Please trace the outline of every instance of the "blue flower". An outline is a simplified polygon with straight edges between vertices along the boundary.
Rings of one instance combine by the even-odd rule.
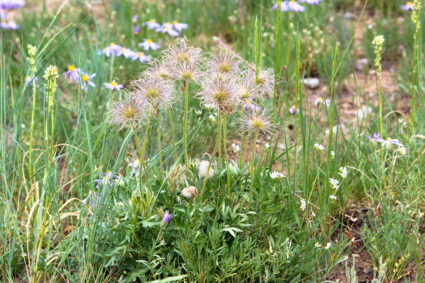
[[[97,188],[103,187],[107,188],[112,187],[117,179],[118,179],[118,176],[111,171],[109,169],[109,171],[102,173],[99,174],[99,179],[95,179],[94,182],[97,183],[96,189]]]

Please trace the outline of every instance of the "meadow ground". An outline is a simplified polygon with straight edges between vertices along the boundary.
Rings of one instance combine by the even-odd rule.
[[[269,0],[67,0],[0,0],[0,282],[422,282],[425,263],[424,217],[425,183],[425,102],[423,64],[423,0],[302,0],[277,2]]]

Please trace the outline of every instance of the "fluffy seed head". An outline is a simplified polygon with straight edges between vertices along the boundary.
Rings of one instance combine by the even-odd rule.
[[[254,81],[248,79],[248,78],[244,77],[242,78],[237,80],[237,94],[240,101],[244,101],[251,100],[255,98],[262,98],[259,95],[260,92],[257,86]]]
[[[236,82],[233,76],[227,75],[216,75],[212,78],[207,78],[201,82],[201,90],[198,95],[202,100],[205,105],[211,106],[216,110],[220,111],[226,114],[233,112],[233,107],[238,101]]]
[[[255,133],[270,134],[273,127],[272,123],[271,123],[269,118],[266,114],[265,111],[261,111],[258,106],[258,108],[248,114],[242,121],[245,129],[248,133]]]
[[[167,106],[171,104],[173,100],[172,93],[173,89],[172,85],[168,82],[160,78],[150,77],[143,77],[140,79],[132,82],[131,84],[133,88],[131,95],[137,102],[144,101],[148,101],[152,106],[157,107]]]
[[[149,67],[143,74],[144,77],[152,77],[160,79],[167,80],[165,81],[172,79],[169,67],[164,62],[157,60],[156,60],[151,63]]]
[[[219,53],[213,54],[211,59],[207,61],[207,70],[213,73],[230,73],[234,74],[238,73],[239,68],[239,64],[240,64],[236,57],[231,53],[225,50],[220,50]]]
[[[163,56],[164,61],[169,63],[170,65],[174,65],[180,63],[189,63],[198,64],[202,57],[202,51],[201,49],[190,46],[184,38],[176,40],[168,49],[164,51],[164,58]]]
[[[269,69],[259,69],[258,72],[258,78],[256,75],[255,71],[251,70],[249,70],[247,77],[249,81],[253,82],[258,88],[259,93],[264,96],[269,96],[269,97],[273,94],[274,84],[274,74],[273,70]]]
[[[141,120],[145,117],[145,112],[144,110],[147,105],[136,102],[136,100],[128,96],[126,99],[116,102],[111,105],[110,112],[110,124],[117,127],[122,128],[129,126],[135,125]]]
[[[198,82],[201,76],[201,72],[198,65],[196,63],[192,62],[179,62],[174,65],[170,68],[171,72],[171,77],[176,80],[183,80],[188,82],[193,81]]]

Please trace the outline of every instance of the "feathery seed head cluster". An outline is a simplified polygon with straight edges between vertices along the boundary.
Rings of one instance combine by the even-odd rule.
[[[239,60],[237,60],[236,56],[230,52],[225,50],[220,50],[217,54],[213,54],[211,59],[207,61],[207,68],[208,72],[215,73],[226,73],[237,74],[239,70],[239,66],[240,64]]]
[[[238,95],[235,78],[233,76],[224,74],[217,74],[212,78],[205,78],[201,83],[201,91],[197,94],[201,99],[205,105],[211,105],[214,109],[223,113],[228,114],[232,112],[236,103],[238,102]]]
[[[273,94],[274,84],[274,71],[271,69],[258,69],[258,76],[257,76],[255,71],[251,70],[248,71],[247,79],[252,82],[258,87],[258,91],[260,95],[265,96],[270,96]]]
[[[187,62],[179,62],[175,64],[170,67],[171,75],[171,77],[175,80],[182,80],[187,82],[194,81],[194,82],[198,82],[202,74],[198,64],[194,62],[189,61]]]
[[[133,126],[137,125],[140,121],[144,119],[146,114],[145,107],[146,109],[146,105],[143,101],[142,103],[136,101],[133,97],[128,96],[123,100],[119,101],[112,104],[110,112],[110,124],[119,128],[123,128],[129,126]]]
[[[258,94],[260,93],[259,89],[255,83],[254,81],[250,80],[246,77],[244,75],[244,77],[237,79],[237,95],[241,102],[254,99],[257,98],[263,98]]]
[[[171,78],[172,80],[170,71],[168,66],[163,62],[159,60],[154,60],[156,61],[151,62],[148,69],[143,73],[143,76],[147,77],[151,77],[158,78],[165,80],[170,80]]]
[[[249,133],[254,133],[270,134],[273,127],[273,125],[270,121],[269,117],[265,114],[267,113],[258,108],[251,112],[243,119],[243,123],[245,127],[245,130]]]
[[[199,64],[202,58],[202,50],[189,45],[185,38],[176,39],[175,43],[170,46],[164,53],[163,60],[168,63],[172,66],[179,63],[184,63],[195,64],[195,65]]]
[[[173,89],[172,85],[168,82],[160,78],[150,77],[143,77],[140,79],[132,82],[133,91],[132,91],[131,95],[138,103],[142,101],[148,101],[152,106],[156,108],[169,105],[173,102],[173,98],[172,93]]]

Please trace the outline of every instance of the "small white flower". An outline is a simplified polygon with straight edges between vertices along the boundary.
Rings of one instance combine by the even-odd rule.
[[[320,248],[323,246],[319,243],[317,241],[315,244],[315,247]]]
[[[211,123],[212,121],[212,123],[216,121],[216,117],[214,115],[210,114],[208,118],[210,121]]]
[[[300,200],[300,208],[303,212],[304,211],[306,207],[306,203],[304,199],[302,197]]]
[[[334,190],[338,190],[339,188],[339,181],[335,179],[331,178],[329,178],[329,181],[331,185]]]
[[[201,178],[203,178],[207,176],[207,173],[210,162],[205,160],[203,160],[198,163],[198,176]],[[214,171],[211,165],[208,175],[208,178],[210,178],[214,176]]]
[[[407,149],[404,147],[399,147],[396,151],[396,153],[399,153],[401,155],[406,155],[407,153]]]
[[[335,200],[337,199],[337,196],[333,195],[330,195],[330,199]]]
[[[201,116],[202,114],[202,110],[195,110],[195,114],[198,116]]]
[[[324,149],[325,149],[323,145],[315,143],[314,146],[316,149],[316,150],[320,151],[324,151]]]
[[[329,241],[326,246],[326,247],[323,248],[328,249],[331,247],[331,243]]]
[[[344,179],[347,177],[348,173],[347,168],[345,167],[341,167],[339,168],[339,172],[338,174]]]
[[[233,143],[232,146],[233,151],[236,153],[240,152],[240,146],[236,144]]]
[[[361,108],[356,110],[356,115],[360,121],[361,120],[362,120],[368,116],[373,112],[372,108],[364,105]]]
[[[335,156],[335,152],[333,151],[331,151],[331,154],[332,160]]]
[[[270,178],[274,180],[279,180],[286,177],[285,176],[285,175],[279,172],[275,171],[271,173],[270,174]]]
[[[269,149],[270,148],[270,144],[268,143],[266,143],[265,146],[266,149]]]

